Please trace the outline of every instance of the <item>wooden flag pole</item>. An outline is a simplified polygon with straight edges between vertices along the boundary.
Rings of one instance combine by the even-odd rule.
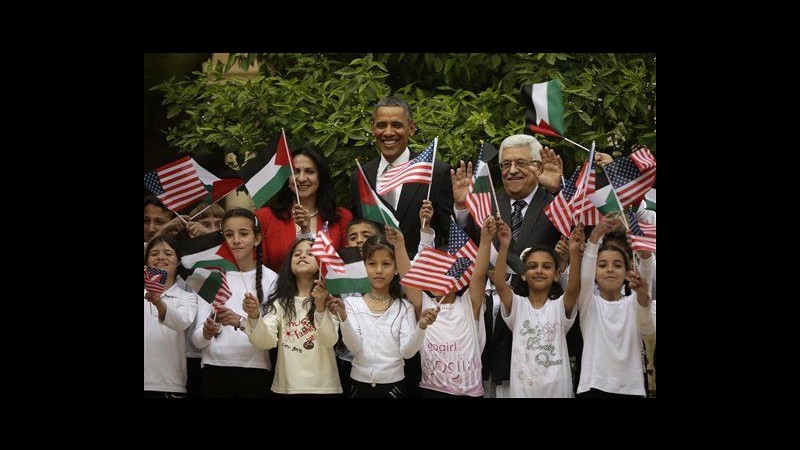
[[[434,140],[434,146],[432,160],[431,178],[428,189],[426,199],[429,200],[432,185],[433,173],[433,169],[435,166],[436,154],[438,143],[438,136],[436,136]],[[425,219],[424,217],[421,225],[421,229],[425,227]]]

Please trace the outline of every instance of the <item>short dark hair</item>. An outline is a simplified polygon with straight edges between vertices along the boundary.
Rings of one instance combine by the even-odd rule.
[[[379,101],[376,105],[372,117],[372,121],[374,121],[378,108],[383,107],[400,107],[404,109],[406,117],[409,122],[413,122],[412,110],[408,103],[404,100],[398,97],[390,96]]]

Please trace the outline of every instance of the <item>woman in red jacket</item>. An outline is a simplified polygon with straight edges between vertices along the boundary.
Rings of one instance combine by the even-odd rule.
[[[291,246],[300,237],[314,238],[318,230],[323,229],[324,222],[328,222],[328,234],[335,248],[346,246],[346,226],[352,219],[351,211],[337,206],[329,168],[326,159],[310,145],[304,145],[292,151],[294,174],[272,200],[269,205],[258,209],[255,213],[261,223],[264,264],[278,273],[281,263],[285,260]],[[298,206],[295,186],[295,179],[300,201]]]

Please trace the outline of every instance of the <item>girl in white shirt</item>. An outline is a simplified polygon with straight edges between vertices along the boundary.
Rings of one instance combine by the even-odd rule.
[[[362,297],[348,297],[343,301],[334,297],[329,298],[328,303],[332,314],[341,316],[344,343],[354,356],[351,373],[352,392],[351,397],[357,398],[368,397],[399,398],[408,396],[404,376],[404,359],[412,357],[421,347],[426,327],[436,320],[436,309],[428,309],[422,312],[419,322],[415,320],[414,306],[403,298],[399,282],[399,264],[406,271],[410,264],[401,233],[393,228],[386,227],[386,236],[373,236],[364,243],[362,250],[371,290]],[[408,289],[406,294],[421,302],[421,292],[417,289]]]
[[[649,283],[652,273],[652,255],[648,252],[639,252],[641,259],[637,271],[631,270],[628,253],[614,244],[599,245],[600,239],[615,227],[619,219],[608,220],[604,218],[591,233],[583,258],[580,282],[585,285],[597,284],[597,293],[592,289],[587,292],[582,288],[578,301],[581,318],[580,326],[584,342],[580,380],[577,391],[580,397],[645,397],[645,389],[641,354],[642,348],[642,334],[652,334],[654,330],[650,307]],[[625,284],[625,294],[620,291]]]
[[[187,376],[186,359],[186,331],[193,323],[197,309],[197,296],[178,287],[175,283],[177,266],[180,258],[175,239],[170,236],[157,236],[148,243],[145,254],[145,262],[147,266],[163,270],[168,274],[164,291],[160,294],[144,291],[144,397],[185,397]]]
[[[338,394],[342,392],[339,380],[333,347],[338,337],[338,323],[333,320],[325,305],[328,294],[323,281],[316,279],[319,273],[316,259],[310,251],[314,241],[310,239],[299,239],[291,248],[281,267],[275,292],[270,296],[266,308],[266,315],[259,321],[260,308],[254,298],[245,299],[243,307],[248,316],[245,331],[251,343],[257,348],[266,350],[278,347],[275,376],[272,386],[273,393],[310,396]]]
[[[500,244],[494,276],[494,280],[501,303],[501,315],[513,333],[510,386],[511,398],[530,397],[555,397],[566,398],[573,397],[573,388],[566,337],[567,333],[574,323],[576,315],[575,303],[581,290],[578,266],[574,268],[565,293],[558,282],[558,258],[553,248],[541,246],[525,249],[520,256],[527,270],[521,275],[528,288],[528,297],[517,296],[504,281],[506,258],[511,239],[511,230],[501,220],[497,232]],[[584,237],[582,226],[575,226],[570,237],[569,250],[573,260],[579,260]],[[482,240],[491,240],[493,232],[490,228],[482,232]]]

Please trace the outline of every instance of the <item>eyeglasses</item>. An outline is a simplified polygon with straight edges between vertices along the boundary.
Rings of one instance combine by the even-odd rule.
[[[510,169],[512,165],[516,165],[518,170],[528,170],[530,166],[535,165],[540,165],[541,163],[537,161],[532,161],[524,159],[519,159],[515,160],[506,160],[502,161],[500,165],[501,169],[505,171]]]

